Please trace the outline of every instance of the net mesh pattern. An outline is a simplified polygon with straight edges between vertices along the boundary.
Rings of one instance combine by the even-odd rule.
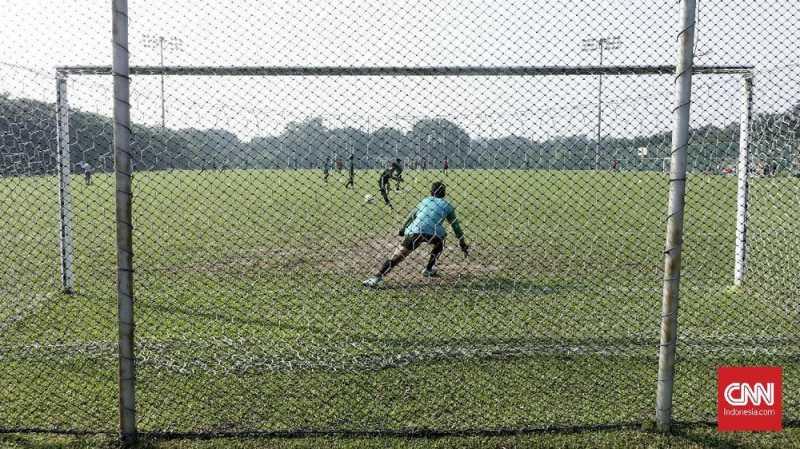
[[[447,1],[239,2],[235,8],[221,2],[130,0],[130,66],[151,66],[151,73],[131,75],[137,415],[139,430],[150,432],[449,432],[641,423],[653,416],[657,375],[674,88],[674,65],[679,14],[677,2],[453,2]],[[0,429],[115,431],[117,409],[117,324],[114,156],[112,142],[112,78],[94,71],[57,73],[57,66],[110,66],[110,7],[96,1],[83,3],[11,2],[0,24],[0,39],[10,51],[0,56],[0,403]],[[716,367],[723,365],[781,365],[784,370],[784,418],[797,421],[800,236],[800,54],[795,44],[800,6],[789,3],[701,0],[696,13],[695,65],[744,69],[695,74],[693,80],[674,406],[677,422],[708,422],[716,420]],[[522,75],[374,76],[265,76],[246,71],[257,67],[447,67],[539,67],[543,73]],[[421,228],[403,226],[409,214],[424,222],[434,181],[446,184],[446,205],[436,215],[446,233],[433,270],[427,270],[436,244],[423,244],[401,260]],[[737,230],[742,126],[748,131],[746,239]],[[378,289],[362,286],[390,260],[394,262]],[[466,255],[450,222],[455,216],[463,230]],[[595,68],[582,74],[544,71],[557,68]],[[64,264],[69,264],[71,294],[65,294]],[[747,268],[734,286],[736,258]],[[183,67],[184,73],[160,75],[161,67]],[[650,67],[652,73],[629,73],[628,67]],[[752,85],[752,102],[742,94]]]

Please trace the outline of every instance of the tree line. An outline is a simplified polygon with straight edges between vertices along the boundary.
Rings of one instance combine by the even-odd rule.
[[[558,136],[539,141],[523,136],[471,137],[462,126],[449,120],[437,118],[422,118],[406,131],[387,126],[370,132],[353,127],[329,128],[321,118],[313,117],[289,123],[280,134],[256,137],[246,142],[226,129],[174,129],[133,124],[132,150],[135,170],[303,169],[328,167],[335,168],[338,161],[346,167],[352,154],[356,169],[373,169],[385,167],[388,160],[401,159],[408,168],[440,168],[447,159],[450,168],[487,169],[493,168],[574,170],[609,169],[636,170],[661,170],[670,153],[671,134],[667,131],[644,136],[603,138],[598,146],[596,140],[583,134]],[[56,129],[54,104],[0,94],[0,176],[36,175],[54,173],[56,168]],[[777,172],[800,172],[800,103],[787,112],[756,115],[753,121],[751,150],[756,163],[777,167]],[[82,160],[92,165],[97,172],[113,170],[112,125],[110,117],[81,111],[72,111],[70,115],[70,157],[73,168]],[[739,145],[739,124],[734,122],[722,127],[709,125],[693,129],[688,161],[690,171],[718,172],[721,168],[735,166]]]

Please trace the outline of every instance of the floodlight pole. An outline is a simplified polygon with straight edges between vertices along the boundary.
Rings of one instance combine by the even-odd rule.
[[[599,67],[601,70],[598,77],[598,99],[597,122],[595,153],[595,162],[594,169],[599,171],[599,162],[601,150],[602,132],[602,100],[603,78],[602,70],[604,62],[604,53],[606,49],[610,50],[619,48],[620,43],[618,37],[606,38],[606,37],[601,38],[583,39],[583,51],[590,51],[599,50]]]
[[[162,71],[160,78],[161,90],[161,111],[162,125],[162,129],[165,129],[165,79],[163,71],[164,65],[164,37],[159,35],[160,59],[160,64]]]
[[[599,160],[601,149],[602,103],[603,76],[601,72],[598,78],[599,79],[598,86],[598,100],[597,123],[597,130],[595,150],[595,171],[599,170]],[[602,67],[603,65],[604,47],[605,39],[601,39],[598,41],[599,47],[599,66]]]
[[[74,272],[73,267],[74,253],[70,180],[71,168],[71,163],[69,137],[69,109],[67,97],[67,75],[57,72],[56,77],[57,98],[56,102],[57,156],[59,187],[59,218],[60,226],[59,233],[62,286],[63,293],[74,294]]]
[[[165,79],[164,52],[165,42],[172,50],[181,50],[182,40],[176,37],[172,37],[168,38],[162,35],[144,35],[145,47],[150,48],[154,48],[157,46],[159,50],[160,64],[161,104],[161,125],[162,129],[166,129],[165,118]]]
[[[741,85],[741,105],[739,151],[739,157],[737,171],[738,178],[737,197],[736,235],[734,281],[734,286],[741,286],[745,278],[747,269],[746,263],[747,255],[747,215],[749,188],[748,178],[749,174],[749,150],[753,80],[752,75],[742,76]]]
[[[660,337],[659,361],[655,420],[657,430],[665,433],[670,431],[672,420],[672,406],[675,356],[677,339],[677,319],[683,235],[686,176],[686,162],[689,139],[689,125],[690,113],[696,4],[696,0],[681,0],[677,63],[675,69],[675,96],[673,112],[673,125],[669,182],[669,195],[666,238],[664,254],[664,272]]]
[[[115,163],[116,205],[117,273],[119,368],[119,429],[121,441],[125,445],[132,445],[137,438],[135,395],[135,380],[133,284],[132,221],[131,207],[132,203],[131,174],[132,166],[130,143],[131,132],[130,111],[130,94],[128,32],[128,0],[113,0],[113,63],[112,67],[114,90],[113,123],[113,142]]]

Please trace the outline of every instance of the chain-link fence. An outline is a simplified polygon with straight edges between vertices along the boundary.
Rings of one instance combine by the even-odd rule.
[[[653,418],[656,397],[667,213],[675,113],[677,40],[681,34],[679,2],[447,2],[219,2],[130,0],[129,12],[133,254],[135,311],[136,424],[144,432],[449,432],[636,424]],[[112,114],[113,92],[110,2],[40,2],[5,2],[0,32],[0,208],[0,429],[115,431],[118,412],[117,226]],[[695,8],[694,53],[673,418],[681,423],[716,420],[716,367],[730,363],[784,366],[784,419],[798,420],[800,300],[800,50],[792,43],[800,34],[800,3],[699,0]],[[444,199],[432,198],[433,182],[446,184]]]

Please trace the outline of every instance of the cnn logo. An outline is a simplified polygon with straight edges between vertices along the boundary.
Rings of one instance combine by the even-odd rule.
[[[774,401],[775,383],[769,383],[765,384],[759,383],[752,384],[735,382],[728,385],[724,391],[724,397],[727,403],[734,406],[744,406],[750,404],[755,406],[759,406],[763,403],[769,406],[774,406]]]
[[[723,431],[777,431],[782,430],[781,392],[782,388],[782,369],[778,367],[719,367],[718,372],[718,430]]]

